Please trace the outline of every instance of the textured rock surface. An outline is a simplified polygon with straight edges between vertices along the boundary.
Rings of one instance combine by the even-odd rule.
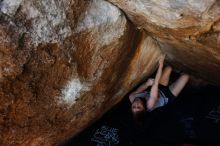
[[[127,15],[132,22],[136,24],[139,29],[144,29],[157,40],[160,44],[162,50],[166,53],[170,60],[175,66],[179,66],[181,70],[187,70],[196,76],[204,79],[214,84],[220,85],[220,75],[219,77],[220,69],[220,1],[216,0],[179,0],[177,1],[169,0],[107,0],[114,4],[122,9]]]
[[[0,3],[0,60],[0,145],[40,146],[46,146],[57,145],[80,131],[97,119],[106,111],[114,105],[133,87],[141,80],[154,70],[160,52],[159,47],[155,40],[143,33],[139,33],[132,24],[128,21],[120,10],[108,2],[101,0],[21,0],[2,0]]]
[[[205,79],[211,83],[219,85],[220,81],[219,75],[220,71],[220,5],[218,0],[180,0],[176,1],[166,0],[108,0],[109,2],[102,0],[8,0],[0,0],[0,7],[0,131],[0,145],[45,146],[57,145],[74,135],[96,120],[109,109],[121,100],[129,90],[155,70],[158,58],[161,54],[160,49],[167,54],[168,58],[173,65],[194,75]],[[115,5],[121,8],[135,25],[131,24],[120,10]],[[137,30],[135,27],[143,29],[147,32]]]

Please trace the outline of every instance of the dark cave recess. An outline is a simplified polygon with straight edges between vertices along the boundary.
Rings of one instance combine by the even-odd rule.
[[[83,146],[85,145],[90,146],[107,145],[112,146],[180,146],[187,143],[201,146],[220,145],[220,141],[219,137],[220,133],[220,96],[219,87],[208,85],[203,85],[199,87],[194,85],[188,85],[174,102],[156,110],[146,115],[146,124],[142,127],[138,127],[134,125],[130,109],[130,104],[127,96],[117,105],[94,124],[61,146]]]

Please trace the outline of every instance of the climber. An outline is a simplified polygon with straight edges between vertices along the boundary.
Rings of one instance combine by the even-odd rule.
[[[153,79],[149,78],[147,81],[137,88],[137,90],[133,92],[129,95],[129,99],[132,105],[131,104],[131,109],[133,114],[135,118],[140,118],[140,116],[143,116],[146,111],[152,111],[157,108],[165,105],[169,102],[176,98],[182,90],[188,81],[189,79],[189,75],[184,73],[174,82],[170,85],[168,87],[171,71],[172,73],[172,67],[170,66],[164,67],[166,68],[162,71],[165,58],[165,55],[159,59],[159,66],[156,74],[155,79]],[[149,90],[148,87],[152,87]]]

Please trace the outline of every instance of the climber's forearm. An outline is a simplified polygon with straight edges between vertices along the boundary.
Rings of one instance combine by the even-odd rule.
[[[144,83],[136,89],[135,93],[137,93],[142,92],[148,88],[148,87],[153,85],[154,79],[150,79],[152,78],[148,79],[148,81]]]
[[[161,57],[159,61],[159,65],[156,75],[155,80],[151,89],[150,96],[151,97],[158,97],[158,91],[159,81],[161,77],[162,73],[163,65],[164,61],[164,57],[166,57],[165,56]]]

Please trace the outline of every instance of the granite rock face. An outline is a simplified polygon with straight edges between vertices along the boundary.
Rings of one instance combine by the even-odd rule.
[[[0,145],[8,146],[12,145],[27,146],[45,146],[58,145],[67,139],[73,136],[91,124],[122,99],[124,95],[140,81],[147,77],[150,73],[156,69],[158,58],[161,54],[159,46],[155,39],[146,34],[137,30],[118,8],[106,1],[102,0],[22,0],[2,0],[0,3],[0,98]]]
[[[90,0],[0,0],[0,106],[0,145],[36,146],[40,145],[45,146],[58,145],[79,132],[91,124],[122,99],[124,95],[140,82],[147,78],[156,69],[158,60],[162,53],[166,54],[168,61],[179,70],[183,70],[193,75],[204,79],[213,84],[220,85],[220,45],[220,6],[219,1],[211,0],[180,0],[176,1],[164,0]]]
[[[180,68],[180,70],[186,70],[192,74],[196,76],[204,79],[208,81],[213,84],[220,85],[220,79],[219,75],[220,71],[220,7],[220,1],[216,0],[179,0],[177,1],[167,0],[108,0],[123,10],[131,21],[135,24],[137,28],[146,30],[149,34],[157,40],[161,47],[161,50],[166,54],[170,61],[173,65]]]

